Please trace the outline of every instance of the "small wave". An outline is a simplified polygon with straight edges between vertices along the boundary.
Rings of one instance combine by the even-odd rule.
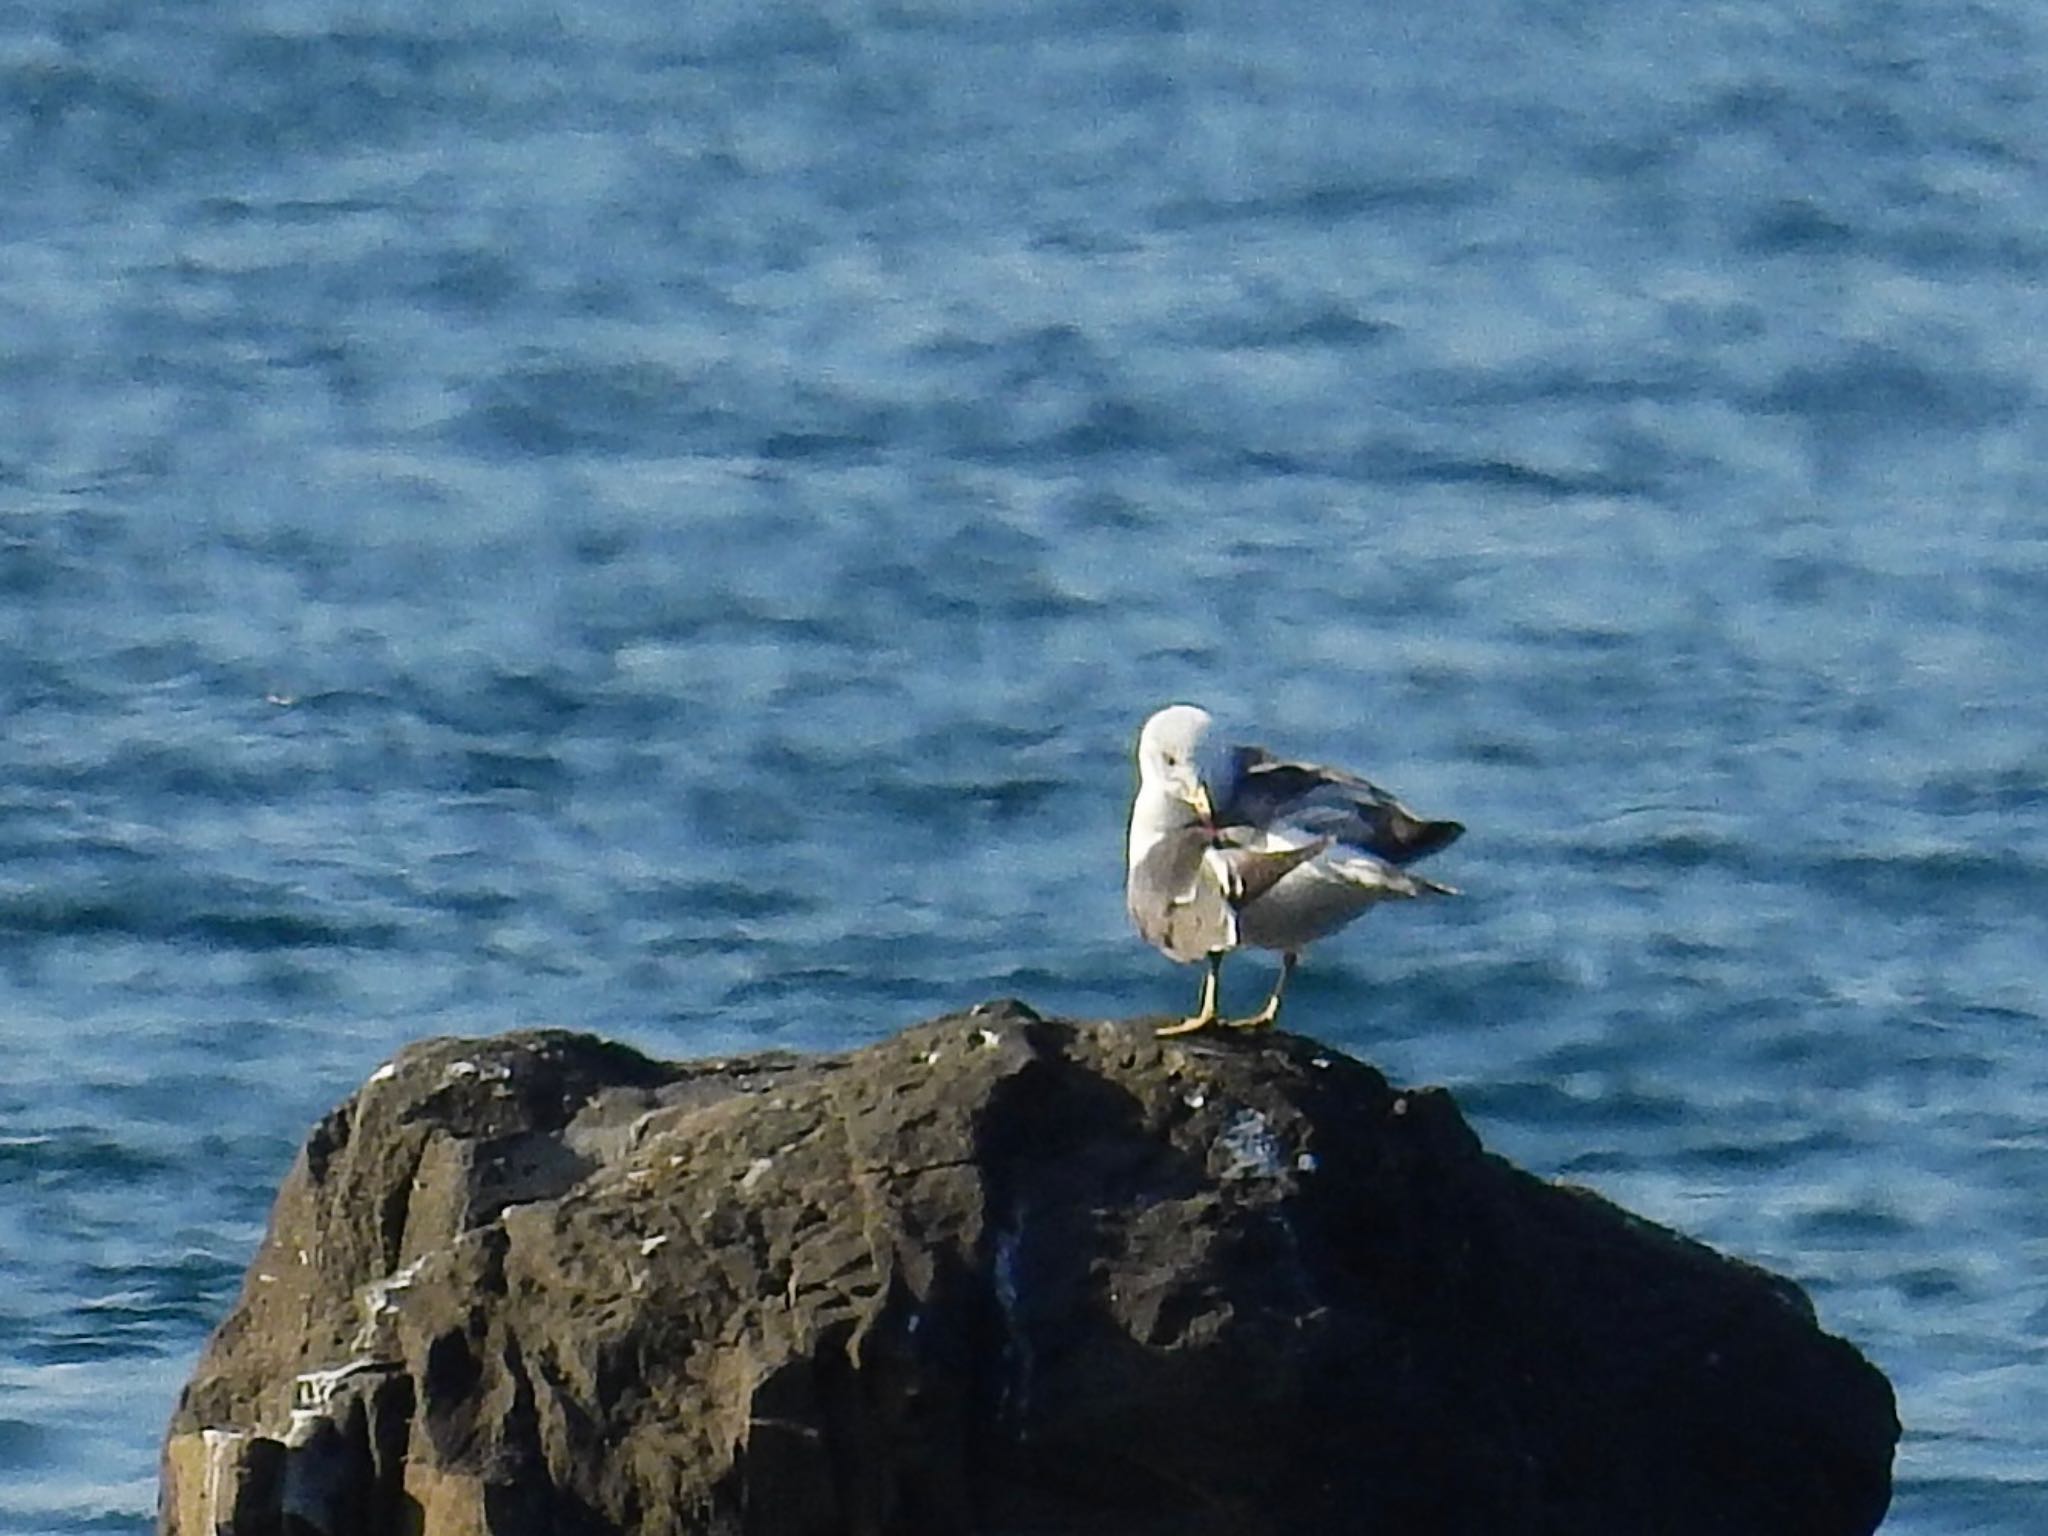
[[[1850,1139],[1838,1132],[1816,1132],[1782,1135],[1761,1134],[1746,1140],[1722,1139],[1686,1149],[1679,1158],[1684,1165],[1720,1171],[1758,1173],[1791,1170],[1806,1165],[1816,1156],[1839,1154],[1851,1148]]]
[[[1196,345],[1223,350],[1302,349],[1327,349],[1341,351],[1380,344],[1399,331],[1393,323],[1364,316],[1347,304],[1331,300],[1306,305],[1292,304],[1275,298],[1247,308],[1241,313],[1218,318],[1190,338]]]
[[[416,673],[408,678],[405,702],[420,718],[482,739],[486,743],[499,742],[510,736],[550,737],[568,727],[588,704],[588,694],[574,680],[543,671],[509,671],[486,664],[460,667],[453,675],[429,676]]]
[[[1793,253],[1837,253],[1850,249],[1859,241],[1859,231],[1812,199],[1786,198],[1770,204],[1750,217],[1736,239],[1738,247],[1750,255],[1771,256]]]
[[[1445,213],[1481,202],[1488,190],[1474,178],[1425,176],[1349,181],[1322,181],[1237,197],[1199,197],[1178,199],[1162,204],[1154,218],[1162,229],[1173,230],[1242,223],[1306,223],[1321,227],[1402,212]]]
[[[874,785],[868,792],[875,807],[925,824],[925,833],[954,832],[980,825],[999,825],[1025,818],[1073,786],[1066,781],[1049,777],[1010,777],[999,779],[952,781],[923,778],[893,778]]]
[[[1812,877],[1827,888],[1888,912],[1909,913],[1972,898],[2033,903],[2048,877],[2039,861],[2013,849],[1972,846],[1945,846],[1881,852],[1861,850],[1828,855],[1811,863]]]
[[[1504,1076],[1486,1081],[1465,1083],[1456,1090],[1459,1103],[1470,1117],[1492,1123],[1515,1123],[1535,1127],[1572,1126],[1577,1134],[1592,1126],[1606,1126],[1621,1130],[1666,1130],[1684,1123],[1691,1110],[1686,1101],[1675,1094],[1622,1083],[1585,1083],[1566,1086],[1552,1081]]]
[[[345,923],[308,914],[283,911],[235,912],[199,912],[167,925],[168,936],[231,949],[256,950],[323,948],[382,949],[393,947],[402,941],[405,932],[398,923],[377,921]]]
[[[2018,765],[1978,771],[1948,773],[1928,780],[1916,794],[1916,805],[1930,812],[1945,815],[1992,814],[1997,815],[2036,810],[2048,803],[2048,765]]]
[[[174,1166],[169,1160],[86,1127],[65,1127],[33,1135],[11,1137],[0,1141],[0,1177],[13,1170],[40,1183],[76,1184],[97,1188],[108,1182],[133,1183],[169,1172]]]
[[[570,780],[568,769],[557,757],[547,753],[519,752],[502,748],[473,748],[463,753],[459,785],[463,793],[483,795],[504,791],[517,791],[545,798],[557,797],[567,790]]]
[[[64,784],[131,798],[144,794],[237,804],[257,804],[278,795],[284,787],[286,768],[275,759],[237,754],[217,742],[119,741],[102,755],[86,762],[61,764],[61,771],[49,776],[52,787]]]
[[[1891,1277],[1890,1284],[1905,1299],[1916,1304],[1952,1302],[1966,1297],[1972,1288],[1963,1274],[1946,1266],[1925,1266],[1904,1270]]]
[[[1866,344],[1851,347],[1835,357],[1792,365],[1751,404],[1764,413],[1802,418],[1828,433],[1909,431],[1917,437],[1932,428],[1978,432],[2011,419],[2031,401],[2032,391],[2025,381],[1980,368],[1942,367],[1896,349]]]
[[[482,383],[467,410],[456,418],[451,431],[463,445],[500,455],[551,457],[585,452],[616,453],[653,439],[673,441],[714,419],[735,423],[740,419],[715,405],[718,388],[650,363],[565,362],[504,372]]]
[[[1818,1241],[1834,1239],[1881,1242],[1899,1239],[1912,1231],[1912,1224],[1897,1212],[1866,1204],[1831,1206],[1805,1213],[1795,1221],[1796,1230]]]
[[[350,922],[306,912],[277,909],[225,909],[169,910],[163,903],[167,893],[138,890],[118,899],[68,895],[44,891],[0,897],[0,932],[35,937],[126,937],[197,944],[212,948],[252,951],[319,948],[382,949],[398,945],[405,934],[397,923],[372,920]]]
[[[642,916],[685,917],[698,921],[732,920],[763,921],[791,918],[818,910],[820,903],[815,896],[789,887],[722,879],[652,882],[634,887],[630,897],[635,912]]]
[[[1647,483],[1609,473],[1587,471],[1575,473],[1548,470],[1501,457],[1466,457],[1418,452],[1381,450],[1365,455],[1360,467],[1373,478],[1392,483],[1437,486],[1462,486],[1533,493],[1545,497],[1566,498],[1643,496],[1655,489]]]
[[[1673,828],[1626,839],[1584,841],[1566,849],[1569,861],[1592,869],[1657,868],[1682,871],[1709,868],[1754,872],[1761,867],[1762,853],[1744,840],[1702,828]]]

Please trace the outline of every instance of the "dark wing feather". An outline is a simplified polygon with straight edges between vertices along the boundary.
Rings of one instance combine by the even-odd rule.
[[[1226,871],[1224,890],[1234,907],[1241,908],[1261,897],[1291,871],[1327,851],[1333,840],[1328,837],[1318,837],[1299,846],[1279,849],[1256,849],[1233,844],[1227,831],[1216,850]]]
[[[1283,820],[1337,839],[1399,866],[1434,853],[1455,841],[1465,828],[1455,821],[1433,821],[1418,816],[1388,792],[1364,778],[1339,769],[1282,760],[1255,746],[1238,749],[1231,792],[1215,814],[1219,825],[1267,827]]]

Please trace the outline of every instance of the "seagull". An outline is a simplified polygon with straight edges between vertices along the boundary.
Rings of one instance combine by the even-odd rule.
[[[1457,821],[1425,821],[1376,784],[1342,770],[1280,759],[1261,747],[1227,744],[1212,734],[1213,718],[1200,707],[1182,704],[1160,709],[1145,722],[1135,748],[1140,781],[1132,808],[1127,845],[1127,907],[1141,935],[1177,962],[1204,961],[1206,973],[1196,1013],[1156,1031],[1161,1036],[1182,1035],[1210,1027],[1261,1028],[1273,1025],[1302,948],[1347,924],[1381,899],[1455,893],[1453,888],[1408,872],[1403,866],[1448,846],[1465,830]],[[1240,944],[1279,951],[1282,965],[1265,1007],[1244,1019],[1220,1019],[1217,1011],[1222,957]]]

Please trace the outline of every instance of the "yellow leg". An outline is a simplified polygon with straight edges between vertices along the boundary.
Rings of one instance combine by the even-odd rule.
[[[1207,971],[1197,1012],[1178,1023],[1161,1027],[1154,1032],[1159,1037],[1170,1037],[1197,1032],[1216,1022],[1220,972],[1222,953],[1212,953],[1206,957]]]
[[[1281,968],[1271,995],[1258,1013],[1241,1019],[1222,1021],[1225,1027],[1246,1029],[1269,1028],[1277,1018],[1284,992],[1297,963],[1297,955],[1292,952],[1283,952]]]

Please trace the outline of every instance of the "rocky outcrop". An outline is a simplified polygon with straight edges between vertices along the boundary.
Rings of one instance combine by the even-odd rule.
[[[1397,1091],[1366,1066],[1300,1037],[1209,1035],[1160,1042],[1146,1022],[1059,1022],[1001,1003],[933,1022],[849,1055],[658,1062],[588,1037],[552,1031],[409,1047],[315,1129],[286,1182],[242,1293],[181,1395],[166,1445],[160,1528],[169,1533],[679,1533],[695,1536],[1255,1536],[1259,1533],[1862,1533],[1882,1518],[1897,1427],[1888,1385],[1785,1282],[1486,1154],[1442,1090]]]

